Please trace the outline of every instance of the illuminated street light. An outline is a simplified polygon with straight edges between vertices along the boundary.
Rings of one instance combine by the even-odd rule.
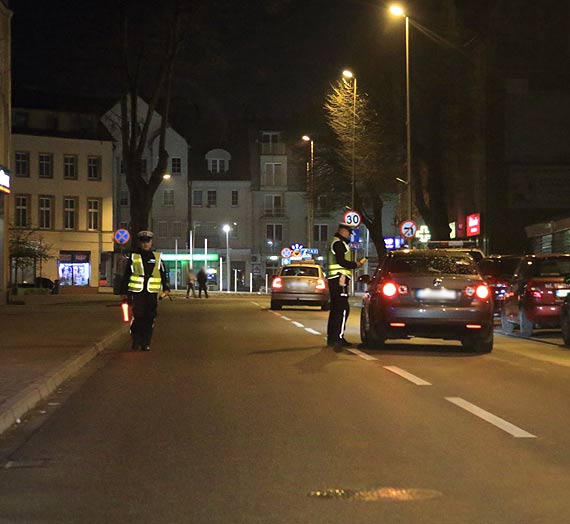
[[[163,174],[163,179],[166,180],[170,180],[171,178],[171,174],[167,173]]]
[[[231,229],[230,225],[226,224],[222,228],[226,235],[226,256],[227,260],[226,261],[227,283],[227,292],[230,293],[231,282],[230,278],[231,268],[230,258],[229,239],[229,233]]]
[[[394,15],[405,18],[405,38],[406,60],[406,151],[407,157],[406,161],[407,165],[407,181],[408,203],[408,214],[407,219],[412,220],[412,189],[411,166],[412,159],[411,146],[411,120],[410,97],[410,63],[409,50],[410,46],[409,41],[409,18],[401,7],[397,5],[393,5],[389,8],[389,12]]]
[[[357,79],[353,72],[349,70],[344,70],[342,74],[345,78],[353,80],[353,126],[352,149],[352,172],[351,195],[351,208],[354,209],[355,205],[355,154],[356,132],[356,111],[357,89]]]
[[[305,135],[301,138],[310,144],[310,159],[307,165],[307,189],[308,197],[307,220],[307,233],[308,247],[313,248],[313,238],[314,216],[314,141],[309,135]]]

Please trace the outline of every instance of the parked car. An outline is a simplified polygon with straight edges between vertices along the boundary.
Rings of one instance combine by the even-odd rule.
[[[295,306],[299,305],[318,306],[323,310],[329,310],[329,294],[328,283],[320,266],[312,261],[296,262],[283,266],[278,274],[273,280],[271,286],[271,298],[270,309],[275,310],[281,309],[284,306]]]
[[[560,320],[561,324],[562,337],[565,345],[570,345],[570,293],[565,298],[561,310],[561,316]]]
[[[524,256],[520,262],[515,273],[511,284],[503,302],[501,317],[502,331],[511,335],[518,326],[522,337],[531,337],[535,328],[555,328],[560,327],[561,312],[563,302],[570,292],[570,254],[539,254]]]
[[[405,339],[413,336],[459,340],[466,349],[481,353],[493,351],[493,309],[491,291],[480,274],[474,260],[467,254],[439,249],[435,250],[406,250],[389,252],[382,265],[371,279],[364,277],[364,281],[368,280],[369,288],[364,297],[360,323],[361,337],[365,346],[382,348],[387,339]]]
[[[511,283],[516,269],[523,255],[492,255],[482,259],[478,264],[480,272],[491,289],[494,302],[494,314],[500,315],[503,301]]]

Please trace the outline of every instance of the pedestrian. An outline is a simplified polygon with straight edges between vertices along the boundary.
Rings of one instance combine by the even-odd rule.
[[[208,298],[207,281],[207,274],[204,267],[202,267],[199,271],[197,275],[198,287],[198,298],[201,298],[202,291],[204,291],[205,297],[206,298]]]
[[[132,305],[133,317],[130,330],[133,350],[139,349],[143,351],[149,351],[157,310],[158,296],[168,296],[170,292],[165,269],[161,257],[161,253],[152,250],[152,243],[153,233],[149,231],[139,231],[137,235],[137,248],[129,255],[129,262],[125,269],[121,286],[121,295]]]
[[[191,266],[189,265],[188,265],[186,273],[187,288],[186,289],[186,299],[188,299],[191,290],[193,298],[196,298],[195,285],[195,280],[196,278],[193,270]]]
[[[330,309],[327,328],[327,345],[333,347],[335,352],[341,352],[343,348],[353,346],[344,337],[346,325],[349,314],[349,292],[352,270],[362,266],[367,258],[365,257],[356,262],[349,259],[350,249],[348,242],[353,227],[342,222],[338,227],[337,231],[329,242],[328,251],[328,273],[327,278],[329,286],[330,300]]]

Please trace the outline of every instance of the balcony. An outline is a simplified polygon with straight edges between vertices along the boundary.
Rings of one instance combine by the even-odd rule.
[[[264,210],[264,217],[281,217],[285,216],[285,208],[281,207],[277,208],[277,207],[273,208],[269,208]]]
[[[286,147],[285,143],[261,143],[260,154],[263,155],[286,155]]]

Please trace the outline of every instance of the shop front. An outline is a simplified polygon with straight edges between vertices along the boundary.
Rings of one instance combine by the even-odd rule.
[[[90,283],[91,268],[90,251],[59,251],[58,267],[59,285],[62,286],[89,287]]]

